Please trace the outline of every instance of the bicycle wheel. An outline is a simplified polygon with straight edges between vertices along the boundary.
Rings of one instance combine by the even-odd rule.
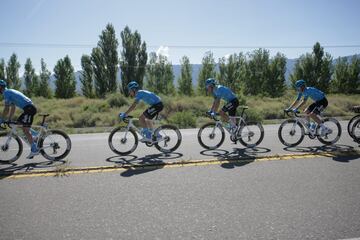
[[[198,141],[201,146],[206,149],[210,149],[210,150],[218,148],[223,144],[225,137],[225,132],[222,126],[217,126],[216,123],[208,123],[200,127],[198,134]]]
[[[118,127],[114,129],[113,129],[110,134],[108,139],[108,143],[111,150],[115,153],[121,155],[126,155],[132,153],[137,148],[138,142],[138,137],[135,131],[132,129],[127,130],[125,127]]]
[[[360,119],[359,119],[353,124],[351,133],[352,133],[353,138],[356,142],[360,143]]]
[[[350,119],[348,124],[347,127],[348,135],[349,133],[350,137],[354,138],[353,135],[353,131],[352,133],[353,126],[356,121],[360,119],[360,115],[357,115],[355,116]]]
[[[69,153],[71,149],[71,141],[68,135],[64,132],[60,130],[54,130],[56,129],[47,131],[45,135],[40,137],[38,145],[39,149],[40,147],[40,152],[45,158],[49,160],[54,161],[60,160],[66,157]]]
[[[8,133],[4,132],[0,132],[0,162],[3,163],[11,163],[17,160],[21,155],[23,150],[23,146],[21,141],[19,137],[15,136],[11,135],[9,139]]]
[[[182,136],[181,133],[177,127],[172,125],[164,125],[155,129],[153,136],[153,140],[158,142],[154,144],[156,148],[160,151],[164,153],[169,153],[175,151],[180,145],[182,140]]]
[[[305,132],[303,125],[301,124],[297,121],[293,119],[291,119],[284,121],[280,126],[278,131],[278,135],[280,142],[286,146],[291,147],[292,147],[296,146],[302,142],[304,138]]]
[[[342,132],[340,123],[335,119],[333,118],[326,118],[323,120],[323,124],[328,128],[331,129],[331,133],[325,134],[327,135],[322,136],[319,134],[320,130],[320,126],[317,127],[318,137],[317,137],[320,142],[324,144],[328,145],[336,143],[339,139],[341,135],[341,131]]]
[[[246,147],[254,147],[260,144],[262,141],[264,137],[264,131],[263,127],[260,123],[252,122],[248,122],[250,123],[246,123],[246,125],[242,125],[237,134],[237,138],[239,139],[240,143]]]

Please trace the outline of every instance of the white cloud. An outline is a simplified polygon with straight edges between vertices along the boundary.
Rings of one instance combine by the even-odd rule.
[[[167,57],[168,59],[170,55],[169,54],[169,47],[165,46],[160,46],[158,50],[156,51],[156,55],[159,56],[161,55]]]

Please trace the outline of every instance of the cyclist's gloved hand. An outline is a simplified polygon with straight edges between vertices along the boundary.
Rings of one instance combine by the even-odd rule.
[[[5,122],[1,117],[0,120],[0,124],[4,123]]]
[[[299,110],[296,108],[294,108],[293,111],[295,113],[299,113]]]
[[[292,110],[290,107],[288,108],[287,109],[286,107],[285,112],[291,112]]]
[[[122,112],[119,114],[119,118],[122,120],[123,120],[127,117],[126,113]]]
[[[211,116],[211,117],[215,116],[215,112],[211,111],[213,110],[208,110],[210,111],[207,111],[207,115]]]

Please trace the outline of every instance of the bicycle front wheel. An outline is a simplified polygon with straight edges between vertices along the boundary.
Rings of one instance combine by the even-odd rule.
[[[64,158],[70,153],[71,147],[71,141],[68,135],[64,132],[60,130],[48,130],[45,135],[40,138],[38,145],[40,149],[40,153],[47,159],[53,161],[55,161],[60,160]]]
[[[170,125],[164,125],[155,129],[153,139],[154,140],[156,141],[155,146],[158,150],[164,153],[169,153],[175,151],[180,145],[182,140],[182,136],[178,128],[174,126]]]
[[[356,142],[360,143],[360,119],[359,119],[353,124],[351,133],[352,133],[353,138]]]
[[[136,132],[132,129],[127,130],[127,128],[123,127],[118,127],[114,129],[113,129],[110,134],[108,139],[108,143],[111,150],[115,153],[121,155],[126,155],[132,153],[137,148],[138,142],[138,138]]]
[[[225,132],[223,128],[223,127],[216,125],[216,123],[208,123],[200,127],[198,134],[198,141],[201,146],[206,149],[212,150],[218,148],[223,144],[225,137]]]
[[[254,147],[260,144],[262,141],[264,137],[264,131],[263,126],[259,123],[254,122],[250,122],[245,125],[241,126],[241,127],[238,132],[237,137],[239,139],[240,143],[246,147]]]
[[[339,139],[341,135],[341,131],[342,132],[340,123],[335,119],[333,118],[325,118],[323,121],[324,126],[331,130],[330,133],[328,133],[323,136],[321,134],[317,137],[320,142],[324,144],[329,145],[336,143]],[[319,125],[317,130],[317,133],[321,132]]]
[[[0,132],[0,162],[3,163],[11,163],[17,160],[21,155],[23,150],[23,146],[21,141],[19,137],[11,135],[12,136],[8,136],[8,133],[4,132]]]
[[[304,138],[305,132],[304,127],[299,122],[294,120],[295,119],[291,119],[284,121],[280,126],[278,131],[278,135],[280,142],[286,146],[291,147],[292,147],[296,146],[302,142]]]

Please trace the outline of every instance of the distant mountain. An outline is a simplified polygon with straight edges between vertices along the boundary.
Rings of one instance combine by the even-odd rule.
[[[285,78],[287,83],[289,83],[290,79],[290,74],[292,73],[295,66],[296,62],[299,59],[287,59],[286,68]],[[192,64],[192,77],[193,85],[196,86],[198,81],[198,77],[201,69],[202,64]],[[177,82],[180,77],[181,73],[181,65],[175,65],[177,64],[173,65],[174,81],[176,86],[177,86]],[[76,91],[81,94],[81,83],[80,81],[81,71],[76,71],[75,74],[75,78],[77,83],[76,87]],[[50,87],[55,90],[55,85],[54,83],[55,79],[54,75],[51,75],[50,80]],[[118,76],[118,81],[122,80],[121,79],[121,75],[119,71]],[[346,59],[347,58],[349,62],[353,56],[346,56]],[[335,65],[338,59],[334,59],[333,62]],[[360,54],[355,55],[359,58],[360,58]]]

